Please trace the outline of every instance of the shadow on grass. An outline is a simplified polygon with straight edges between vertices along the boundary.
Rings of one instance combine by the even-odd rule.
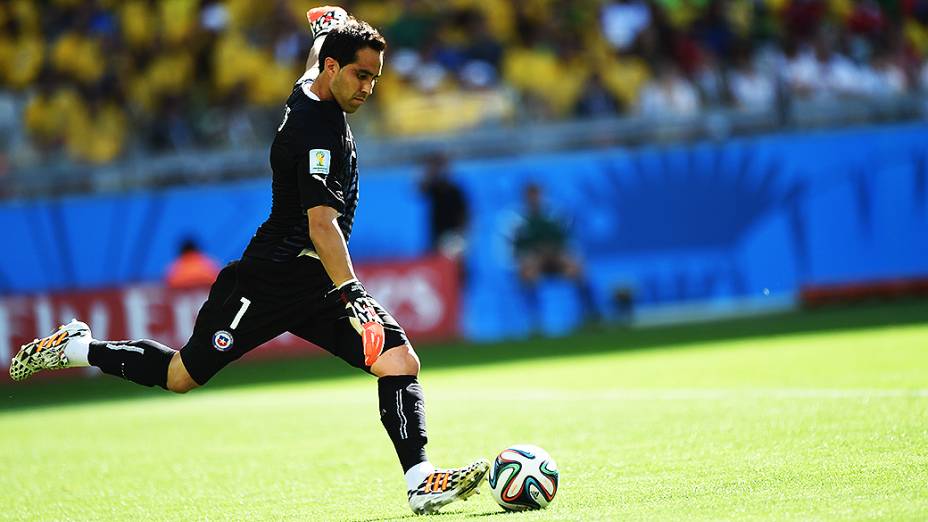
[[[508,516],[517,515],[526,511],[506,511],[501,508],[498,510],[490,511],[478,513],[472,513],[464,515],[469,518],[487,517],[494,516],[501,516],[499,515]]]
[[[417,518],[421,515],[410,513],[408,515],[400,516],[393,516],[368,518],[350,519],[354,522],[381,522],[386,521],[408,519]],[[441,517],[442,513],[436,514],[431,516]]]
[[[501,514],[505,512],[499,511],[495,511],[467,514],[455,511],[450,511],[446,512],[439,512],[428,515],[429,520],[440,520],[444,517],[461,517],[462,515],[466,517],[482,517]],[[400,517],[395,516],[368,518],[351,519],[355,522],[377,522],[407,519],[420,519],[421,515],[411,513]]]
[[[908,300],[889,303],[879,303],[793,312],[751,318],[704,323],[642,328],[623,328],[612,326],[586,330],[564,338],[544,338],[484,344],[452,343],[429,345],[418,350],[425,372],[432,368],[473,366],[518,360],[561,356],[568,354],[577,356],[614,351],[626,351],[678,346],[682,349],[688,344],[756,337],[767,337],[808,332],[827,332],[922,323],[928,321],[928,300]],[[146,397],[162,397],[166,392],[158,388],[151,389],[133,385],[108,376],[92,379],[53,379],[22,384],[0,384],[0,412],[19,409],[93,401],[117,400]],[[339,359],[327,356],[273,361],[257,361],[246,364],[234,364],[226,368],[208,384],[209,389],[254,385],[260,383],[345,378],[359,375],[359,371],[346,365]]]
[[[476,513],[464,513],[457,511],[439,512],[428,515],[430,520],[439,520],[443,517],[459,517],[463,516],[469,518],[484,517],[509,514],[514,512],[505,511],[501,509]],[[351,519],[355,522],[378,522],[391,520],[410,519],[414,518],[418,519],[422,515],[410,514],[399,517],[394,516],[386,517],[365,518]]]

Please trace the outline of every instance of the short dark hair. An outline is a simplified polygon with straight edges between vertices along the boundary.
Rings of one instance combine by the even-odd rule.
[[[380,52],[384,51],[386,47],[386,41],[380,33],[366,22],[350,17],[344,25],[330,30],[322,46],[319,56],[319,63],[323,64],[327,57],[333,58],[343,67],[357,60],[357,52],[365,47]]]

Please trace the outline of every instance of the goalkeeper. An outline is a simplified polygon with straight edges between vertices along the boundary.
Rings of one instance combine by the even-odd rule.
[[[110,374],[140,384],[182,393],[207,383],[219,370],[261,344],[287,331],[310,341],[353,365],[378,377],[380,418],[392,441],[406,477],[409,503],[416,514],[433,513],[448,503],[474,494],[489,466],[483,458],[464,468],[435,469],[425,456],[426,434],[423,392],[417,380],[420,363],[402,328],[356,279],[347,247],[358,202],[358,176],[355,144],[346,117],[365,103],[381,73],[385,39],[367,23],[350,18],[343,9],[323,6],[307,13],[314,39],[305,74],[295,84],[269,153],[273,173],[271,215],[258,229],[239,261],[232,262],[219,273],[199,314],[190,340],[178,352],[152,340],[107,342],[94,340],[87,324],[75,320],[46,337],[24,345],[11,362],[10,376],[19,381],[41,370],[93,365]]]

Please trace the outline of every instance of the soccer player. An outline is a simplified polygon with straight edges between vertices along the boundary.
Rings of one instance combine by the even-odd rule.
[[[543,275],[563,275],[573,282],[584,306],[587,317],[594,320],[598,319],[598,314],[590,287],[579,259],[568,247],[568,224],[544,206],[540,186],[530,182],[524,189],[525,210],[514,232],[512,240],[516,259],[518,263],[520,279],[526,291],[529,302],[537,316],[538,307],[537,284]]]
[[[24,345],[11,362],[10,376],[21,381],[38,371],[93,365],[106,373],[146,386],[158,386],[180,394],[207,383],[217,372],[252,349],[288,330],[341,358],[349,364],[377,376],[381,421],[392,441],[406,476],[409,504],[416,514],[434,513],[447,504],[475,493],[489,466],[485,458],[459,469],[435,469],[426,457],[425,446],[427,442],[423,392],[417,380],[420,363],[401,326],[367,291],[355,275],[347,247],[358,199],[358,176],[355,143],[345,116],[358,110],[371,94],[382,69],[385,39],[367,23],[350,18],[342,9],[325,6],[308,12],[314,39],[313,53],[319,54],[315,73],[312,53],[309,71],[294,86],[270,151],[273,196],[270,216],[258,229],[240,260],[231,263],[219,273],[197,318],[191,338],[179,352],[152,340],[96,341],[86,323],[75,320],[46,337]]]

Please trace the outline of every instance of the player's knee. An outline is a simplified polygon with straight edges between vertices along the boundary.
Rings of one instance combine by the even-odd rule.
[[[412,375],[417,376],[420,370],[420,361],[414,349],[408,344],[392,349],[396,356],[392,362],[392,375]]]
[[[411,346],[407,345],[403,359],[404,369],[404,375],[418,375],[421,368],[421,363],[419,357]]]
[[[167,387],[170,391],[181,394],[188,392],[194,388],[198,387],[198,384],[188,375],[173,374],[169,373],[167,383]]]
[[[192,378],[187,371],[178,352],[173,357],[169,366],[166,384],[168,390],[180,394],[185,393],[199,386]]]
[[[371,372],[379,377],[397,375],[408,375],[417,376],[420,369],[420,361],[415,351],[408,343],[388,350],[382,354],[371,368]]]
[[[168,384],[168,390],[178,394],[182,394],[186,393],[199,385],[191,380],[169,379]]]

